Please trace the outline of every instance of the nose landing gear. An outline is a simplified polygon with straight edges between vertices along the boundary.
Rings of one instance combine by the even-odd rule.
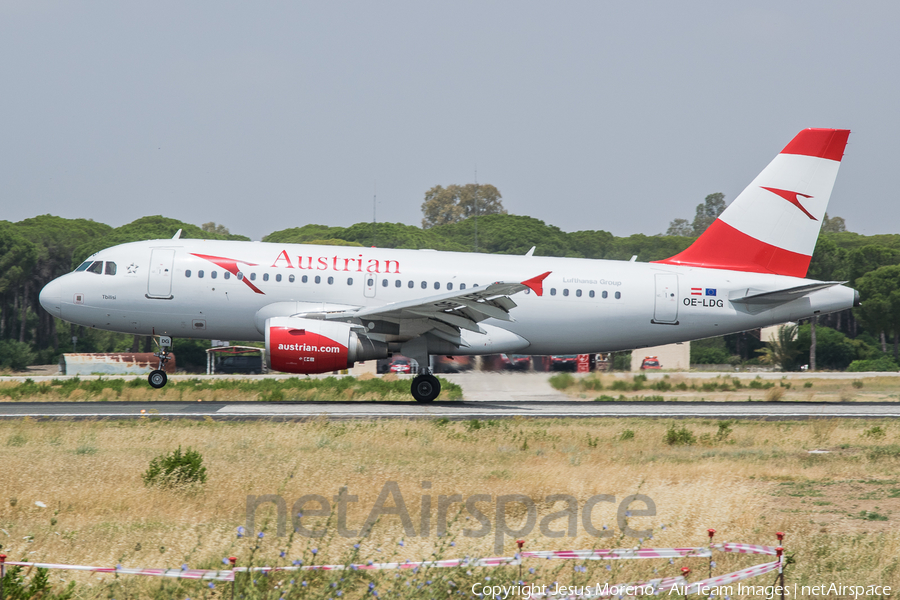
[[[166,364],[170,359],[169,350],[172,346],[172,339],[168,336],[160,336],[157,342],[160,350],[153,355],[159,358],[159,364],[157,369],[152,371],[148,377],[148,381],[151,387],[158,389],[164,387],[167,382],[167,375],[164,369]]]

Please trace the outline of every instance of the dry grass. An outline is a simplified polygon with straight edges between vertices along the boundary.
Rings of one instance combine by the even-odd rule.
[[[586,376],[565,374],[564,381],[570,382],[564,391],[572,396],[587,399],[601,398],[630,400],[643,399],[688,401],[693,400],[718,401],[742,401],[827,402],[900,401],[900,379],[893,377],[869,377],[859,380],[820,378],[787,374],[780,379],[751,379],[728,376],[702,377],[687,377],[683,374],[674,373],[648,379],[641,375],[633,375],[629,373],[607,374],[594,373]]]
[[[317,540],[276,538],[272,505],[258,510],[256,525],[266,523],[266,539],[236,538],[237,527],[245,524],[246,495],[280,494],[289,506],[305,494],[319,494],[331,500],[343,485],[360,501],[348,505],[347,528],[359,529],[386,481],[397,481],[417,531],[421,522],[420,497],[432,496],[431,536],[423,538],[404,535],[398,517],[383,517],[359,550],[367,558],[425,559],[443,542],[434,535],[438,495],[524,494],[538,501],[539,518],[561,508],[541,501],[550,494],[573,494],[581,507],[590,495],[615,495],[616,503],[599,503],[594,512],[594,524],[617,532],[611,541],[589,537],[579,521],[577,538],[548,538],[535,531],[525,536],[530,549],[562,549],[637,545],[637,540],[621,537],[616,526],[616,505],[626,496],[640,492],[655,500],[657,515],[630,519],[632,528],[653,528],[653,539],[642,542],[646,546],[703,545],[707,527],[717,528],[717,540],[773,545],[775,530],[787,531],[786,547],[798,560],[789,577],[795,581],[860,583],[900,586],[897,568],[900,540],[895,523],[900,517],[900,426],[893,422],[816,420],[804,422],[739,422],[724,432],[716,421],[681,421],[699,440],[692,446],[668,446],[663,440],[670,423],[657,420],[542,421],[519,419],[490,422],[413,421],[272,423],[172,422],[154,420],[98,422],[0,422],[0,542],[10,558],[103,565],[216,567],[227,554],[270,564],[309,554],[310,542],[320,549],[316,561],[342,560],[356,540],[333,535]],[[201,451],[210,479],[201,489],[175,491],[145,487],[140,478],[152,457],[180,446]],[[616,580],[649,576],[654,567],[665,575],[685,564],[703,571],[705,560],[614,565]],[[483,538],[455,537],[456,547],[442,549],[443,557],[493,555],[493,535]],[[719,556],[717,572],[754,563],[745,557]],[[140,597],[158,583],[120,583]],[[96,584],[81,597],[101,597],[97,578],[81,577],[79,582]],[[454,529],[480,527],[476,521],[463,518]],[[494,502],[480,505],[494,522]],[[506,538],[502,551],[514,553],[513,539]],[[525,512],[508,512],[513,527]],[[621,440],[624,430],[634,431],[632,439]],[[318,520],[306,517],[304,526],[314,527]],[[808,454],[813,449],[831,450],[830,454]],[[565,519],[554,522],[554,529],[564,529]]]

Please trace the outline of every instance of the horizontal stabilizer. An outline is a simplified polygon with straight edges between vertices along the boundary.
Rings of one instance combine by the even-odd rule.
[[[757,290],[749,289],[741,291],[739,290],[731,293],[740,297],[728,298],[733,303],[740,303],[748,305],[761,305],[782,304],[802,297],[815,291],[832,287],[847,282],[817,282],[815,283],[779,290],[762,292]]]

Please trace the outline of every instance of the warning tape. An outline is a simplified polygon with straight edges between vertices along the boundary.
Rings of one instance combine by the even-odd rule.
[[[776,561],[747,568],[724,575],[710,578],[688,584],[684,576],[680,576],[623,584],[596,586],[584,586],[584,593],[566,595],[552,594],[550,589],[547,593],[534,594],[527,600],[540,600],[551,597],[555,600],[586,600],[628,595],[635,595],[635,592],[627,593],[623,590],[639,588],[652,588],[651,595],[681,587],[677,592],[686,595],[700,593],[701,588],[707,591],[714,587],[726,585],[768,573],[778,569],[780,562]]]
[[[710,557],[712,553],[709,547],[694,547],[690,548],[651,548],[617,549],[573,550],[563,551],[530,551],[520,553],[523,558],[597,560],[635,559],[654,558]]]
[[[519,566],[524,558],[545,559],[607,560],[663,558],[707,558],[712,556],[711,549],[735,553],[776,555],[774,547],[731,543],[723,543],[705,547],[568,550],[562,551],[528,551],[519,553],[512,557],[465,558],[431,561],[373,562],[343,565],[298,565],[278,567],[237,567],[227,570],[178,569],[159,569],[91,566],[50,563],[20,562],[8,561],[5,565],[51,569],[69,570],[126,575],[137,575],[204,580],[233,581],[235,572],[266,572],[332,570],[372,570],[471,567]],[[627,585],[648,585],[655,581],[660,586],[680,578],[653,579],[645,583]],[[730,577],[778,563],[774,562],[740,571],[722,577]],[[762,573],[752,573],[746,577]]]
[[[6,561],[5,565],[50,569],[83,571],[99,573],[138,575],[205,580],[232,581],[234,577],[234,571],[229,570],[169,569],[150,569],[115,567],[103,567],[49,563],[22,562]]]

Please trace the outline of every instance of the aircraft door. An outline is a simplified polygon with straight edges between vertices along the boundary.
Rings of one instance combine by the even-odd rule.
[[[173,266],[175,251],[174,249],[152,249],[151,256],[147,298],[171,299],[173,297],[171,292],[172,284]]]
[[[371,273],[367,273],[364,278],[364,296],[367,298],[374,298],[376,294],[377,286],[377,275]]]
[[[655,276],[655,305],[653,322],[663,324],[678,324],[678,275],[671,273],[657,273]]]

